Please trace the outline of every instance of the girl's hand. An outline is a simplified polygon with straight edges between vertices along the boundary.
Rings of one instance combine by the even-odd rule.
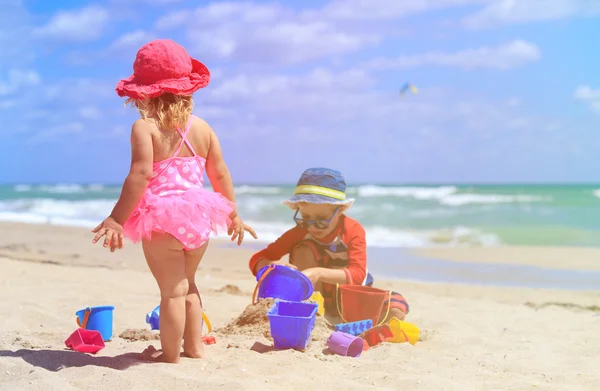
[[[244,231],[249,232],[255,239],[259,239],[258,238],[253,228],[243,222],[239,216],[236,216],[232,221],[228,231],[228,235],[231,235],[231,240],[234,241],[237,237],[238,241],[238,246],[240,246],[243,241],[244,237]]]
[[[124,236],[123,231],[123,227],[118,223],[113,218],[109,216],[105,220],[92,230],[96,234],[92,241],[94,244],[104,236],[105,236],[103,247],[110,247],[111,252],[113,252],[117,249],[121,249],[123,246],[123,242]]]

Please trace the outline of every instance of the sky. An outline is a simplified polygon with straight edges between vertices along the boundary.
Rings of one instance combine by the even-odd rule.
[[[114,88],[119,80],[130,76],[137,49],[155,38],[170,38],[183,45],[191,56],[205,63],[211,72],[211,84],[195,93],[195,114],[207,120],[218,135],[235,184],[294,183],[304,168],[322,166],[341,170],[349,183],[437,183],[600,182],[600,57],[594,37],[600,36],[600,0],[393,0],[213,1],[183,0],[29,1],[1,0],[0,27],[0,183],[121,183],[129,170],[131,123],[140,116],[135,109],[124,107]],[[418,87],[420,92],[400,97],[399,88],[406,81]]]

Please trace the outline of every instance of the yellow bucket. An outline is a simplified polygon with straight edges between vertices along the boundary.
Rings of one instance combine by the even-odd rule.
[[[308,300],[314,302],[318,304],[318,309],[317,313],[320,317],[324,315],[324,299],[321,293],[319,292],[314,292],[310,297]]]
[[[419,336],[420,330],[417,326],[405,321],[401,321],[395,317],[393,317],[389,320],[388,325],[394,336],[386,341],[390,342],[399,343],[408,342],[414,346],[418,340]]]

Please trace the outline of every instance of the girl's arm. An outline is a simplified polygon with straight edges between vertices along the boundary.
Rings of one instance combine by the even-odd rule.
[[[119,199],[112,211],[110,215],[118,224],[123,225],[139,202],[151,179],[153,168],[153,147],[152,138],[145,120],[138,120],[132,125],[131,140],[131,164],[129,173],[124,182]]]
[[[226,198],[235,204],[236,202],[231,175],[225,162],[223,156],[219,141],[213,129],[206,123],[210,133],[210,144],[206,161],[206,169],[207,175],[215,192],[222,194]],[[237,204],[230,215],[232,221],[237,215]]]
[[[223,157],[222,152],[218,138],[213,130],[209,125],[205,123],[210,133],[210,144],[206,161],[206,169],[207,175],[215,192],[219,193],[229,200],[234,203],[234,207],[229,217],[232,222],[227,233],[231,236],[232,241],[236,240],[240,246],[244,238],[244,231],[248,232],[256,239],[258,238],[253,228],[244,223],[238,215],[237,207],[231,175]]]

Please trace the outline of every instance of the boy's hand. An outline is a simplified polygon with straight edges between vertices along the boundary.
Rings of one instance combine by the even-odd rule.
[[[319,283],[322,277],[321,272],[322,268],[318,267],[313,267],[315,268],[309,268],[302,271],[303,274],[310,279],[314,287],[317,283]]]
[[[113,252],[117,249],[121,249],[123,246],[123,242],[124,236],[123,231],[123,227],[118,223],[110,216],[92,230],[93,233],[97,233],[93,239],[94,245],[103,236],[105,236],[103,247],[110,247],[111,252]]]
[[[244,223],[240,217],[236,216],[232,221],[228,231],[228,235],[232,235],[231,240],[234,241],[237,237],[238,241],[238,246],[240,246],[243,241],[244,237],[244,232],[246,231],[250,233],[255,239],[258,239],[257,235],[252,227]]]

